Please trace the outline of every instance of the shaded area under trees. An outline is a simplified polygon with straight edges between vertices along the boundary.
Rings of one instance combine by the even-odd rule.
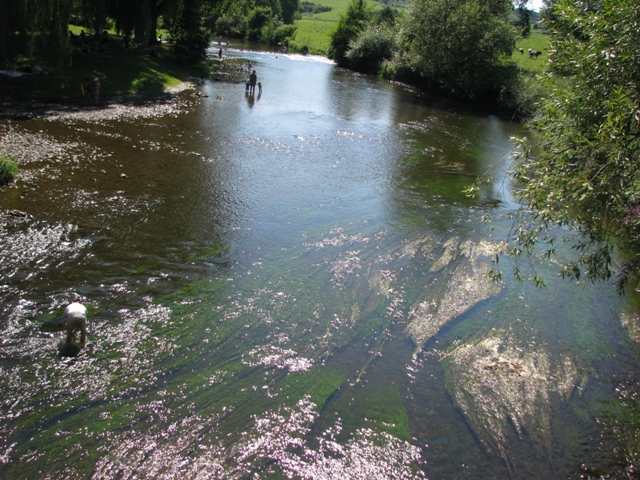
[[[3,13],[0,17],[0,67],[8,68],[19,62],[43,62],[58,67],[71,62],[71,49],[68,26],[72,19],[97,33],[110,27],[127,36],[132,35],[139,44],[156,44],[160,19],[167,30],[179,39],[177,57],[186,61],[195,61],[203,56],[208,43],[208,32],[204,32],[202,26],[205,7],[217,2],[210,0],[129,0],[125,2],[114,0],[4,0]],[[192,55],[184,55],[185,42],[189,49],[199,49]]]

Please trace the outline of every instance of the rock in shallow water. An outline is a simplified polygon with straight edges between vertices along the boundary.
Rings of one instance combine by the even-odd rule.
[[[496,250],[496,245],[483,241],[476,243],[468,240],[462,241],[457,237],[453,237],[444,244],[444,250],[430,269],[434,272],[440,272],[409,313],[409,323],[405,330],[419,347],[423,345],[439,331],[442,327],[480,302],[496,295],[504,288],[503,284],[495,282],[487,275],[490,265],[490,258]]]

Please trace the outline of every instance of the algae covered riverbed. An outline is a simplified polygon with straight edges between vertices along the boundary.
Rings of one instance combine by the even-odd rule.
[[[22,167],[18,181],[0,191],[0,315],[1,341],[0,477],[5,478],[551,478],[626,474],[633,450],[634,382],[638,366],[634,297],[620,298],[609,285],[574,285],[554,278],[554,264],[536,266],[549,279],[544,290],[511,281],[491,282],[485,272],[511,224],[511,185],[498,177],[474,200],[461,192],[491,165],[511,162],[511,136],[523,133],[518,126],[439,104],[398,86],[343,71],[321,57],[226,50],[225,54],[250,58],[264,88],[262,95],[245,96],[244,85],[209,81],[166,102],[49,112],[31,119],[0,119],[0,154],[12,156]],[[74,292],[83,295],[90,314],[90,342],[75,359],[57,355],[62,333],[43,330],[42,324],[57,320]]]

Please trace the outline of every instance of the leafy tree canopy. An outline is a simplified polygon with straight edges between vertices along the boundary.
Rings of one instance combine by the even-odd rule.
[[[381,63],[392,58],[395,47],[395,34],[388,23],[370,23],[363,31],[359,33],[355,39],[349,42],[349,48],[346,54],[346,59],[349,63],[349,67],[361,72],[366,73],[376,74],[380,68]]]
[[[468,99],[476,99],[488,95],[496,97],[495,87],[503,83],[497,78],[501,73],[501,59],[510,55],[513,49],[516,33],[508,20],[513,8],[511,0],[414,0],[401,23],[398,53],[395,60],[398,72],[404,71],[406,78],[426,90],[439,90],[451,96]]]
[[[552,235],[557,226],[567,227],[575,233],[574,247],[579,253],[579,258],[564,265],[561,274],[565,277],[592,281],[608,279],[613,275],[612,256],[617,251],[622,258],[622,267],[617,273],[616,283],[620,290],[640,266],[640,55],[640,4],[635,0],[604,0],[589,3],[558,0],[547,11],[547,24],[552,33],[550,59],[554,74],[550,78],[564,77],[541,107],[540,116],[532,123],[537,131],[538,140],[524,140],[522,158],[515,174],[521,185],[520,196],[526,208],[521,211],[511,241],[512,255],[532,254],[534,246],[546,241],[548,255],[554,255]]]
[[[69,56],[68,35],[68,24],[72,9],[75,4],[75,0],[3,0],[0,15],[0,68],[10,67],[21,56],[31,58],[39,52],[45,52],[48,57],[61,63]]]
[[[347,53],[349,49],[350,42],[355,41],[358,35],[366,28],[367,24],[373,17],[373,7],[365,0],[352,0],[345,15],[341,16],[335,30],[331,36],[330,52],[329,56],[334,59],[339,66],[348,66]]]
[[[114,23],[117,30],[128,35],[133,34],[139,43],[155,43],[159,19],[163,19],[166,27],[189,48],[199,48],[196,56],[201,57],[206,46],[202,47],[203,41],[207,39],[206,35],[201,29],[201,19],[206,9],[218,0],[129,0],[125,2],[117,0],[3,0],[0,18],[0,67],[7,67],[21,59],[31,61],[39,59],[51,64],[61,65],[70,60],[70,52],[68,26],[72,17],[87,27],[97,31],[108,26],[108,19]]]
[[[203,6],[200,0],[183,0],[184,3],[179,15],[175,26],[171,32],[171,38],[173,42],[173,52],[175,57],[178,62],[189,64],[196,64],[200,61],[206,59],[206,50],[210,42],[210,32],[203,27]]]

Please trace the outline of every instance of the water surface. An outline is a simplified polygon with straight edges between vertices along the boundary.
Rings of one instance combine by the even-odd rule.
[[[227,49],[224,55],[250,58],[264,87],[262,95],[246,96],[243,84],[210,81],[170,103],[59,112],[31,120],[0,120],[0,153],[12,155],[22,166],[18,182],[0,191],[0,327],[3,333],[0,348],[0,477],[9,479],[28,478],[552,478],[618,474],[625,468],[625,433],[619,423],[629,409],[620,400],[637,371],[637,349],[628,332],[632,298],[620,299],[609,285],[574,285],[555,279],[556,265],[535,265],[548,278],[545,290],[513,282],[493,283],[485,276],[494,252],[507,235],[515,207],[506,173],[512,158],[511,136],[524,134],[519,126],[425,98],[401,86],[342,70],[320,57]],[[43,331],[41,324],[59,318],[74,292],[82,294],[90,311],[91,341],[76,359],[59,356],[60,333]],[[499,172],[476,200],[466,197],[462,190],[491,167]]]

